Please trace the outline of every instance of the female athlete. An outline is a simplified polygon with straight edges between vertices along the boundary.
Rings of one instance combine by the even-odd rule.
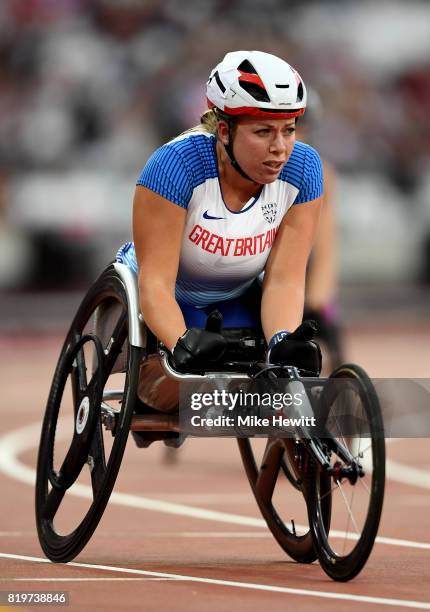
[[[209,109],[202,117],[200,126],[182,134],[157,150],[145,165],[136,187],[133,212],[133,243],[128,243],[119,250],[117,259],[129,265],[138,273],[141,311],[150,330],[171,352],[178,370],[188,371],[220,359],[225,349],[225,338],[213,325],[206,326],[208,315],[215,309],[222,313],[224,328],[257,327],[261,324],[268,347],[268,360],[272,363],[285,363],[318,374],[322,365],[319,348],[313,340],[314,328],[309,322],[302,324],[306,266],[319,218],[322,189],[322,169],[320,157],[313,148],[295,140],[295,122],[306,110],[306,88],[299,74],[285,61],[273,55],[257,51],[229,52],[210,74],[206,90]],[[258,297],[258,277],[265,276]]]

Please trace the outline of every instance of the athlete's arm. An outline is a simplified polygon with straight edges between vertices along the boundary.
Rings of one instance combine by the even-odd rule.
[[[302,321],[304,300],[306,264],[312,247],[319,218],[322,197],[309,202],[292,206],[288,211],[281,224],[266,265],[264,279],[261,311],[262,325],[265,336],[268,342],[275,333],[281,330],[294,331]]]
[[[179,263],[180,251],[186,216],[185,209],[143,186],[136,186],[133,207],[133,233],[138,269],[140,307],[147,325],[158,339],[169,349],[175,346],[178,339],[186,330],[184,318],[175,298],[175,286]]]

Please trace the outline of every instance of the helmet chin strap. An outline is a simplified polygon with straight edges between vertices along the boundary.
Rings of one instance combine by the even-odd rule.
[[[232,166],[242,177],[256,184],[256,181],[249,177],[240,166],[235,157],[233,151],[233,145],[232,140],[233,140],[231,132],[230,125],[228,125],[228,135],[229,139],[227,144],[223,144]]]

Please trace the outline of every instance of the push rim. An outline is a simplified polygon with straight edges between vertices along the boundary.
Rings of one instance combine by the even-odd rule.
[[[358,463],[361,467],[362,475],[352,474],[348,477],[343,476],[347,464],[334,450],[330,454],[330,462],[333,470],[331,478],[332,519],[330,531],[326,528],[322,519],[322,506],[324,502],[324,494],[319,485],[320,467],[313,463],[315,487],[311,487],[309,501],[309,518],[316,551],[320,562],[327,574],[335,580],[344,581],[349,580],[358,574],[365,564],[371,552],[379,525],[383,502],[385,478],[385,447],[382,418],[377,396],[372,383],[364,371],[356,365],[345,365],[334,371],[330,378],[335,379],[336,384],[327,386],[323,392],[321,403],[324,419],[330,423],[329,431],[350,453],[354,459],[351,465]],[[359,427],[355,427],[352,435],[351,425],[337,417],[342,413],[350,418],[353,413]]]
[[[106,270],[86,295],[74,319],[61,352],[48,399],[42,430],[37,466],[36,491],[36,520],[40,543],[47,557],[56,562],[70,561],[83,549],[97,526],[108,501],[118,473],[127,440],[136,392],[141,350],[128,345],[127,304],[124,287],[111,268]],[[105,329],[103,338],[93,333],[100,312],[111,313],[113,306],[116,313]],[[89,504],[80,503],[77,511],[74,493],[83,486],[87,488],[83,492],[89,499]],[[125,363],[121,373],[115,370],[121,357]],[[116,392],[110,391],[113,379]],[[108,416],[109,428],[104,427]],[[118,391],[118,377],[122,381]],[[80,516],[70,521],[69,516]],[[68,503],[74,510],[69,512]]]

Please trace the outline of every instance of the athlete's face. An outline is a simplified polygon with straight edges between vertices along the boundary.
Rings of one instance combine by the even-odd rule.
[[[258,183],[267,184],[277,179],[284,165],[290,157],[295,141],[295,118],[289,119],[259,119],[246,116],[240,118],[234,131],[233,142],[233,152],[239,164],[248,176]]]

